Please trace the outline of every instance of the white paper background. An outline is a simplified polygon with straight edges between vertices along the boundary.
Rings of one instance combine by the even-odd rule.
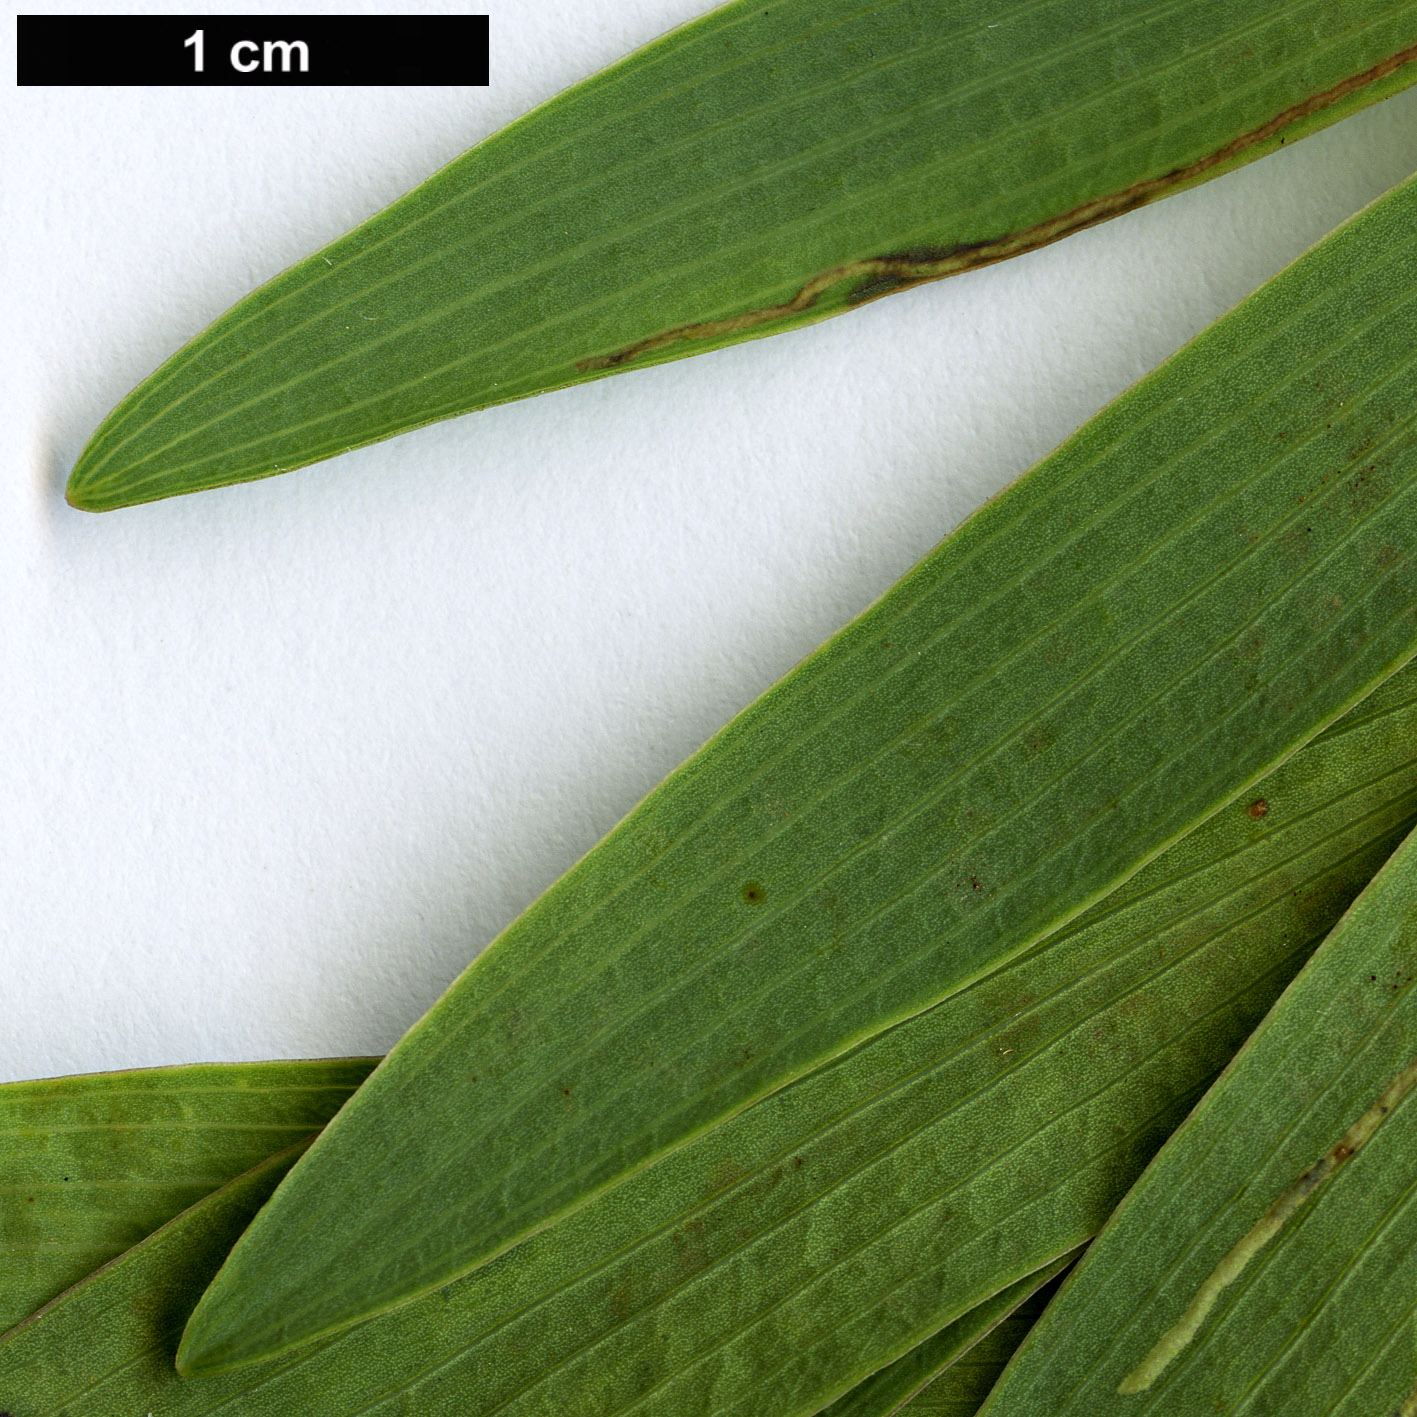
[[[900,296],[813,328],[455,420],[282,478],[97,517],[68,509],[61,494],[67,471],[93,426],[137,380],[248,289],[344,230],[531,105],[697,12],[703,0],[490,0],[493,81],[488,89],[16,89],[13,25],[5,26],[0,398],[0,1078],[212,1059],[371,1053],[387,1049],[485,942],[720,724],[874,597],[957,522],[1118,392],[1347,215],[1417,168],[1417,93],[1409,93],[1242,171],[1019,260]],[[245,13],[380,11],[385,5],[243,2]],[[191,7],[121,4],[111,9],[202,13]]]

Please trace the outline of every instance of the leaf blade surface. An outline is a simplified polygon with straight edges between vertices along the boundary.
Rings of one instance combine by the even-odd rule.
[[[1409,182],[1344,227],[1124,396],[946,541],[878,603],[725,728],[491,946],[396,1048],[280,1187],[195,1314],[183,1360],[195,1373],[255,1359],[445,1284],[753,1101],[989,972],[1064,923],[1273,766],[1410,656],[1417,645],[1417,319],[1417,184]]]

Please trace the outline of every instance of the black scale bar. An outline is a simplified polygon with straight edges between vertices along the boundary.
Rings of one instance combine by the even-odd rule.
[[[18,84],[23,85],[185,86],[212,85],[486,85],[489,80],[489,32],[487,15],[410,16],[52,16],[22,15],[17,18]]]

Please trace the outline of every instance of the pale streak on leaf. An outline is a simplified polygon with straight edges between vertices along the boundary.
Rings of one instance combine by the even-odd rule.
[[[1298,1178],[1240,1240],[1202,1284],[1178,1321],[1165,1333],[1137,1367],[1118,1384],[1118,1394],[1132,1394],[1146,1391],[1169,1365],[1190,1344],[1224,1290],[1238,1278],[1252,1260],[1306,1204],[1327,1181],[1366,1145],[1381,1124],[1417,1084],[1417,1058],[1401,1071],[1336,1144]],[[1399,1417],[1417,1417],[1417,1391],[1402,1407]]]

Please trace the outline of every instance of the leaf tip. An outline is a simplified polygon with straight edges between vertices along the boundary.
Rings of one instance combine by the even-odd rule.
[[[65,499],[68,505],[78,510],[90,512],[100,512],[121,504],[103,496],[91,472],[93,466],[92,441],[83,451],[70,472],[65,488]]]
[[[183,1333],[174,1360],[174,1367],[181,1378],[198,1378],[208,1376],[219,1370],[211,1366],[212,1356],[206,1349],[201,1341],[200,1328],[194,1314]],[[199,1330],[194,1341],[194,1326]]]
[[[203,1306],[200,1302],[182,1335],[174,1361],[177,1373],[184,1378],[202,1378],[220,1375],[259,1359],[246,1359],[232,1355],[218,1337],[214,1337],[209,1331],[210,1325],[203,1322]]]
[[[270,1354],[258,1347],[252,1352],[249,1344],[242,1344],[239,1331],[234,1337],[226,1320],[222,1298],[222,1273],[220,1272],[202,1294],[188,1320],[180,1340],[174,1360],[175,1369],[182,1378],[203,1378],[221,1375],[260,1362]]]
[[[65,489],[65,501],[71,507],[82,511],[95,512],[103,510],[103,508],[87,500],[84,489],[76,483],[72,475]]]

